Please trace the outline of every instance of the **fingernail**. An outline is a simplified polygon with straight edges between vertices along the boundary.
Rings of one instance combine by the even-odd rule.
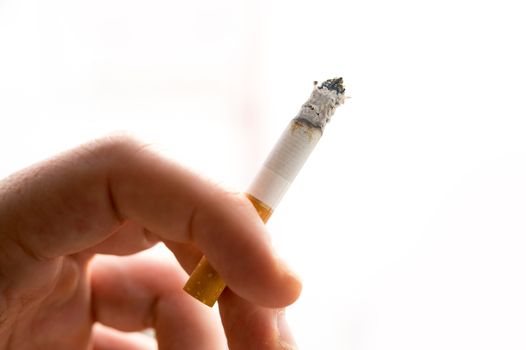
[[[285,311],[286,310],[282,309],[277,311],[277,327],[279,335],[279,344],[283,350],[297,350],[297,347],[285,317]]]

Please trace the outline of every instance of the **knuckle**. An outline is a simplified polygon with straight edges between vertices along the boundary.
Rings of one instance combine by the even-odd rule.
[[[86,144],[77,149],[77,154],[88,162],[110,164],[110,169],[120,165],[128,164],[133,160],[148,150],[149,145],[132,136],[122,133],[110,135],[97,139]]]
[[[87,147],[91,147],[96,153],[100,153],[110,155],[118,155],[127,154],[135,151],[144,147],[144,144],[134,137],[126,134],[114,134],[99,139],[93,142]]]

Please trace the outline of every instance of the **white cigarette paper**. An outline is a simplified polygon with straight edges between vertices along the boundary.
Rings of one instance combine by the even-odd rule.
[[[333,115],[337,106],[341,105],[345,101],[343,82],[341,78],[327,80],[320,86],[315,86],[310,97],[300,110],[297,116],[292,120],[263,165],[247,192],[271,208],[275,209],[321,137],[325,126]]]
[[[266,222],[309,156],[321,137],[325,126],[333,114],[337,106],[341,105],[345,101],[343,82],[342,78],[328,79],[319,86],[315,86],[311,96],[301,108],[299,113],[290,123],[257,175],[254,181],[247,191],[248,197],[256,209],[262,220]],[[203,257],[185,285],[184,290],[194,297],[210,307],[214,305],[226,286],[223,280],[209,263],[205,257]]]

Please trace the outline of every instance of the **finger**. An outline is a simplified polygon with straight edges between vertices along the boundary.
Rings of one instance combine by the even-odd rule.
[[[155,328],[160,349],[166,350],[179,349],[218,349],[220,345],[226,343],[217,315],[211,313],[207,307],[195,302],[191,297],[182,291],[182,286],[187,275],[175,261],[158,258],[154,258],[151,253],[145,252],[127,257],[97,256],[92,263],[92,309],[95,320],[107,326],[123,331],[139,331],[150,327]]]
[[[93,350],[155,350],[157,347],[155,340],[141,333],[126,333],[117,331],[117,330],[106,327],[100,324],[95,324],[93,328],[92,335]]]
[[[263,350],[291,350],[296,349],[295,343],[286,321],[285,317],[285,313],[283,309],[274,309],[266,308],[250,303],[236,295],[229,290],[224,291],[219,301],[221,317],[225,333],[228,340],[228,346],[230,350],[240,350],[244,349]]]
[[[189,274],[193,271],[202,257],[202,253],[194,244],[188,243],[183,243],[166,241],[165,244],[174,254],[182,268]]]
[[[125,221],[114,233],[102,242],[86,250],[85,253],[96,254],[127,255],[133,254],[150,248],[159,242],[159,238],[157,236],[145,229],[140,225],[132,221]]]
[[[105,240],[126,220],[132,220],[164,240],[195,244],[202,251],[232,289],[247,300],[267,306],[281,306],[291,303],[298,297],[301,287],[299,280],[278,261],[267,239],[264,226],[247,199],[230,194],[181,167],[150,152],[141,145],[125,139],[110,139],[86,146],[17,174],[0,185],[0,227],[4,227],[13,240],[29,254],[40,260],[78,252],[89,248]]]

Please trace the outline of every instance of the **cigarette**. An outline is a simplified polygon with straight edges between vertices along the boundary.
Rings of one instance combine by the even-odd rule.
[[[254,206],[261,219],[266,223],[274,211],[320,139],[326,125],[330,120],[337,107],[344,103],[346,96],[342,78],[335,78],[324,81],[320,86],[315,81],[313,90],[309,98],[302,106],[298,114],[289,124],[276,144],[245,194]],[[206,305],[212,307],[218,299],[226,285],[219,275],[203,256],[184,286],[185,291]]]

